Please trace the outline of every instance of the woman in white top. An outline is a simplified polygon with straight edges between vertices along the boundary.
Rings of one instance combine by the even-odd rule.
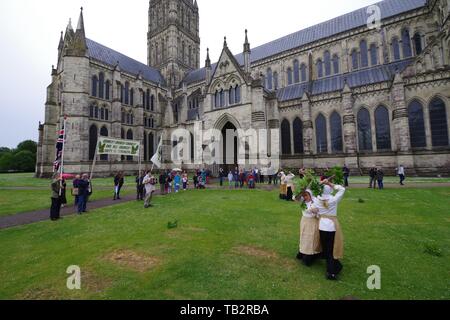
[[[323,252],[323,254],[327,261],[327,279],[332,280],[337,280],[337,275],[341,272],[343,267],[339,260],[343,258],[343,235],[337,216],[338,205],[342,200],[346,190],[344,187],[337,185],[333,185],[329,180],[325,180],[321,182],[324,184],[324,191],[323,195],[317,198],[317,206],[319,210],[320,221],[319,224],[320,235]],[[334,196],[333,191],[338,191]]]
[[[305,203],[307,208],[302,211],[302,218],[300,224],[300,239],[299,252],[296,259],[302,260],[306,266],[311,266],[316,258],[318,258],[322,250],[321,249],[318,214],[319,210],[317,207],[317,199],[315,198],[310,190],[306,190],[301,193],[301,201]]]

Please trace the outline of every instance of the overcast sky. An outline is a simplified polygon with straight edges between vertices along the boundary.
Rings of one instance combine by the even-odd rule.
[[[1,43],[0,76],[0,111],[0,146],[14,147],[23,140],[30,139],[38,141],[38,121],[44,121],[44,106],[46,95],[46,88],[51,82],[51,66],[57,63],[57,50],[60,32],[66,28],[69,18],[71,17],[76,28],[80,7],[84,7],[86,36],[142,62],[146,63],[146,37],[148,21],[148,0],[121,1],[117,0],[23,0],[5,1],[1,0],[0,5],[0,39]],[[254,47],[359,8],[372,4],[377,0],[223,0],[198,0],[200,15],[201,63],[203,67],[207,47],[210,47],[211,59],[215,61],[219,58],[223,43],[223,37],[227,35],[228,45],[234,54],[241,52],[244,39],[244,30],[248,28],[250,44]]]

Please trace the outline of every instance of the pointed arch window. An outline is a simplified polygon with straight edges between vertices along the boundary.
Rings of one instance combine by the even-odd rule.
[[[129,140],[133,140],[133,132],[130,128],[127,132],[127,136],[126,139]],[[133,157],[131,156],[127,156],[127,161],[133,161]]]
[[[408,114],[409,126],[411,145],[412,148],[424,148],[427,146],[425,128],[424,116],[423,107],[419,101],[415,100],[409,104],[408,109]]]
[[[106,109],[102,108],[100,110],[100,119],[103,120],[104,120],[105,116],[105,110]]]
[[[416,33],[413,38],[413,41],[415,49],[415,53],[416,55],[420,55],[423,51],[422,41],[422,37],[420,33]]]
[[[125,83],[124,92],[124,103],[128,105],[129,103],[129,83],[127,82]]]
[[[130,92],[130,105],[133,106],[134,106],[134,89],[131,89]]]
[[[241,103],[241,88],[238,84],[235,88],[235,103],[237,104]]]
[[[325,51],[324,56],[325,74],[325,76],[330,76],[331,74],[331,55],[329,51]]]
[[[331,140],[332,152],[334,153],[343,151],[342,125],[341,117],[337,111],[333,112],[330,118],[330,124]]]
[[[215,95],[215,108],[219,108],[220,106],[220,99],[219,92],[220,91],[216,90]]]
[[[430,123],[432,139],[432,143],[433,147],[440,147],[449,146],[449,140],[447,119],[446,108],[445,104],[442,99],[438,98],[434,98],[429,105]]]
[[[412,52],[410,34],[409,29],[406,28],[402,30],[402,40],[403,54],[403,58],[407,58],[412,56]]]
[[[400,60],[400,49],[399,42],[397,38],[393,38],[392,42],[392,46],[393,56],[394,61],[396,61]]]
[[[91,125],[90,129],[89,130],[89,160],[94,160],[95,155],[97,146],[98,136],[98,129],[96,125]]]
[[[376,134],[377,150],[391,150],[391,142],[390,125],[390,121],[389,112],[387,108],[383,106],[379,106],[375,111],[375,120]]]
[[[359,67],[359,62],[358,51],[355,49],[354,48],[351,54],[352,66],[353,71],[354,70],[357,70]]]
[[[225,92],[222,88],[219,94],[220,100],[220,107],[224,107],[225,105]]]
[[[334,56],[333,54],[333,67],[334,75],[339,74],[340,70],[339,63],[339,57],[336,53]]]
[[[298,60],[294,60],[293,66],[294,72],[294,83],[299,83],[300,81],[300,76],[299,71],[300,73],[299,66],[299,62]]]
[[[302,82],[306,82],[308,80],[307,77],[307,68],[305,64],[302,64],[301,67],[301,80]]]
[[[278,82],[278,74],[279,73],[275,72],[273,74],[273,81],[274,89],[277,90],[278,90],[279,83]]]
[[[371,65],[373,66],[378,65],[378,51],[377,46],[374,42],[370,47],[370,55]]]
[[[317,76],[318,78],[322,78],[323,76],[323,64],[321,59],[320,59],[316,62]]]
[[[104,73],[101,72],[99,75],[99,98],[104,99],[104,91],[105,87],[104,78]]]
[[[371,125],[370,114],[368,110],[364,108],[362,108],[358,113],[357,119],[358,125],[358,132],[359,150],[362,151],[371,151],[373,150],[372,141],[372,134]]]
[[[98,91],[97,92],[98,84],[98,79],[96,75],[92,77],[91,89],[91,93],[93,97],[97,97]]]
[[[273,76],[272,69],[270,68],[267,69],[266,84],[266,88],[269,90],[273,90]]]
[[[293,69],[289,68],[287,70],[287,77],[288,85],[292,85],[293,83],[293,77],[292,70]]]
[[[293,125],[294,143],[294,153],[297,154],[303,154],[304,152],[303,139],[303,124],[300,118],[297,117],[294,121]]]
[[[288,120],[284,119],[282,122],[281,126],[282,146],[282,154],[285,155],[291,155],[291,133],[290,124]]]
[[[104,137],[108,137],[109,135],[108,129],[106,127],[102,127],[100,131],[100,136]],[[108,155],[100,155],[100,160],[103,161],[108,161]]]
[[[366,40],[362,40],[360,43],[360,47],[361,63],[361,68],[368,67],[368,49],[367,42]]]
[[[97,118],[98,120],[99,116],[99,110],[98,106],[95,106],[94,109],[94,118]]]
[[[229,92],[229,105],[231,105],[235,104],[235,89],[232,87],[230,87]]]
[[[319,114],[319,115],[316,119],[315,123],[316,127],[316,137],[317,153],[326,153],[328,152],[327,133],[327,126],[325,117],[321,114]]]
[[[151,111],[155,111],[155,96],[153,95],[151,95],[150,100],[150,109]]]
[[[94,118],[94,106],[92,105],[90,105],[89,110],[89,114],[90,118]]]
[[[105,98],[106,100],[110,100],[110,83],[108,79],[105,84]]]
[[[146,91],[146,109],[149,110],[150,108],[151,103],[150,98],[150,91],[148,88]]]

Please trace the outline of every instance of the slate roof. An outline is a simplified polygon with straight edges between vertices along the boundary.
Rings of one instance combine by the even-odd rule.
[[[159,71],[129,57],[87,38],[86,41],[90,58],[97,60],[110,66],[114,67],[118,61],[121,70],[137,76],[140,72],[144,80],[150,81],[156,84],[164,85],[165,81],[163,77]]]
[[[353,29],[361,27],[367,24],[368,15],[367,10],[368,6],[360,9],[294,33],[268,43],[252,49],[251,58],[252,63],[281,53],[292,49],[306,45],[337,34],[349,31]],[[428,0],[386,0],[376,3],[381,9],[382,20],[401,14],[424,7]],[[186,76],[185,81],[188,84],[205,80],[206,71],[203,69],[193,71]],[[243,53],[235,56],[238,62],[242,65],[244,64]]]
[[[315,95],[337,91],[341,91],[344,87],[344,80],[347,79],[347,82],[351,88],[393,80],[397,69],[400,72],[404,71],[406,67],[413,62],[414,58],[409,59],[385,65],[381,65],[362,70],[360,70],[345,74],[341,74],[313,81],[310,89],[308,82],[291,85],[277,91],[277,96],[279,101],[287,101],[301,98],[305,91],[313,95]]]

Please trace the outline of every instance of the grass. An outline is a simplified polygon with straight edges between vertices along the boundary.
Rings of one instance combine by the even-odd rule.
[[[144,210],[141,203],[132,202],[97,210],[85,216],[73,216],[56,223],[46,222],[0,231],[0,299],[251,299],[339,299],[346,296],[352,296],[362,299],[448,299],[450,295],[449,277],[450,253],[450,196],[450,188],[436,188],[427,190],[401,189],[378,191],[362,189],[348,191],[340,207],[340,220],[344,230],[346,245],[343,273],[339,282],[330,282],[324,279],[325,264],[322,260],[311,268],[303,267],[295,258],[298,248],[299,205],[278,200],[276,191],[221,190],[191,191],[154,199],[154,208]],[[66,268],[71,265],[79,265],[82,273],[82,290],[70,292],[66,287]],[[367,289],[367,267],[378,265],[382,272],[382,290],[372,291]],[[168,222],[179,221],[176,227],[169,229]]]

